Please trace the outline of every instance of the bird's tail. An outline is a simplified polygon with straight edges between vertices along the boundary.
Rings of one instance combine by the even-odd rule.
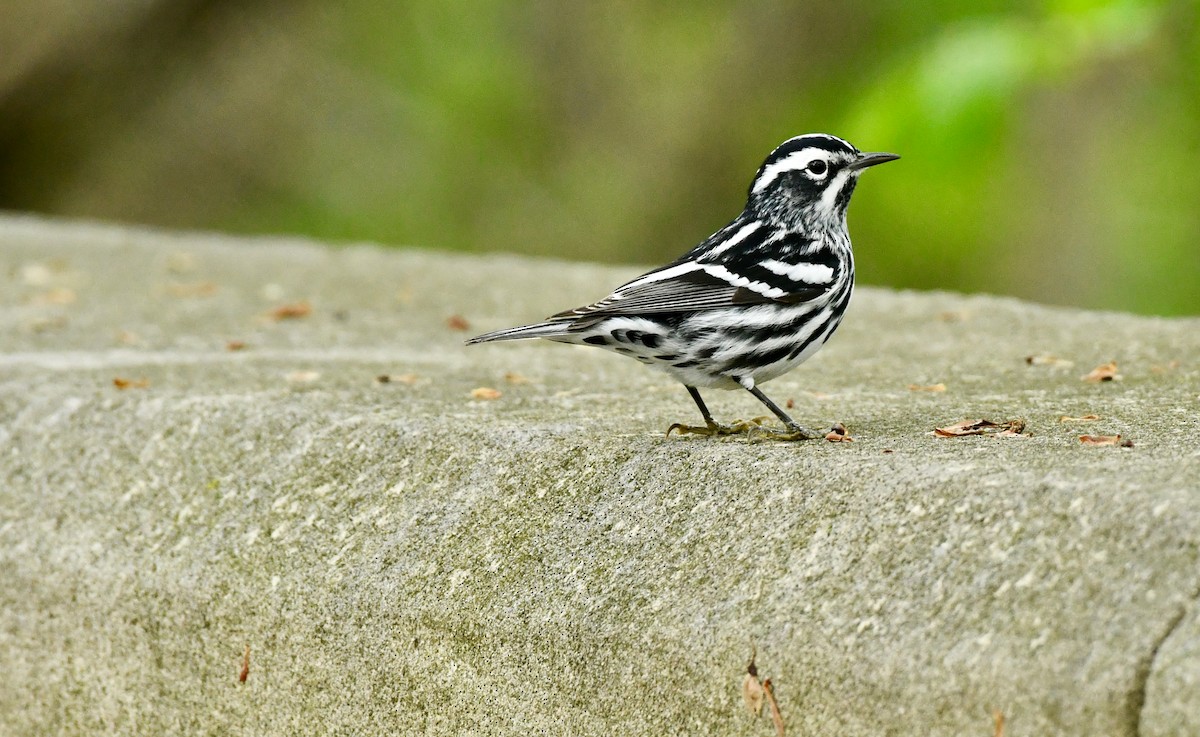
[[[569,333],[570,321],[546,321],[539,323],[500,330],[473,337],[466,341],[467,345],[487,342],[538,338],[554,339],[561,338]]]

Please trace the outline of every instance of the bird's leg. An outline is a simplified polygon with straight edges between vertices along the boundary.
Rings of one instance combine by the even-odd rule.
[[[754,385],[748,386],[743,385],[746,389],[771,410],[784,424],[787,429],[782,432],[766,428],[759,428],[756,433],[763,433],[769,438],[781,440],[807,440],[819,438],[820,435],[809,430],[800,425]]]
[[[680,423],[671,424],[667,432],[668,437],[673,431],[682,434],[695,434],[707,436],[724,436],[745,433],[760,427],[762,417],[748,421],[740,420],[731,425],[723,425],[716,423],[696,388],[692,386],[685,386],[700,410],[706,425],[702,427],[685,425]]]

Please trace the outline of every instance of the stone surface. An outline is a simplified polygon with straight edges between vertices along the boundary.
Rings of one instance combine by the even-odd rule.
[[[752,646],[760,675],[771,678],[789,734],[991,734],[994,709],[1006,714],[1009,734],[1180,735],[1200,732],[1200,637],[1195,604],[1200,586],[1200,322],[1054,309],[999,298],[861,290],[838,337],[810,363],[765,388],[807,425],[847,424],[854,443],[778,444],[663,437],[670,422],[697,420],[686,393],[665,376],[603,351],[537,343],[463,347],[466,335],[531,319],[598,297],[637,271],[498,256],[484,258],[57,223],[10,216],[0,222],[0,731],[9,734],[775,734],[769,716],[749,716],[740,692]],[[930,429],[969,418],[1026,419],[1029,437],[936,439]],[[751,396],[711,391],[709,405],[724,420],[761,413]],[[1088,384],[1079,377],[1106,360],[1117,359],[1122,380]],[[1081,433],[1124,435],[1135,447],[1082,447]],[[311,315],[275,320],[273,310],[305,299]],[[1026,364],[1026,356],[1052,354],[1074,365]],[[472,398],[481,386],[502,392],[497,400]],[[941,382],[945,392],[910,391]],[[1059,422],[1093,413],[1097,422]]]

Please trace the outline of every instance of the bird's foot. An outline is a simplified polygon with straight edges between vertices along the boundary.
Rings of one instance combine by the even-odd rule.
[[[765,440],[776,440],[785,442],[811,440],[823,437],[823,434],[809,430],[795,423],[789,423],[784,430],[780,430],[772,428],[759,426],[748,432],[748,436],[752,441]]]
[[[665,435],[670,436],[673,431],[681,435],[694,434],[709,437],[717,437],[744,434],[749,435],[758,431],[763,431],[762,422],[769,419],[769,417],[758,417],[748,420],[737,420],[729,426],[710,421],[704,426],[692,426],[674,422],[668,429]]]

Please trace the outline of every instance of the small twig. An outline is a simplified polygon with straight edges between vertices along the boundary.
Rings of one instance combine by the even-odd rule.
[[[771,679],[768,678],[763,680],[762,687],[770,707],[772,719],[776,729],[777,737],[785,737],[785,728],[783,720],[771,683]]]

